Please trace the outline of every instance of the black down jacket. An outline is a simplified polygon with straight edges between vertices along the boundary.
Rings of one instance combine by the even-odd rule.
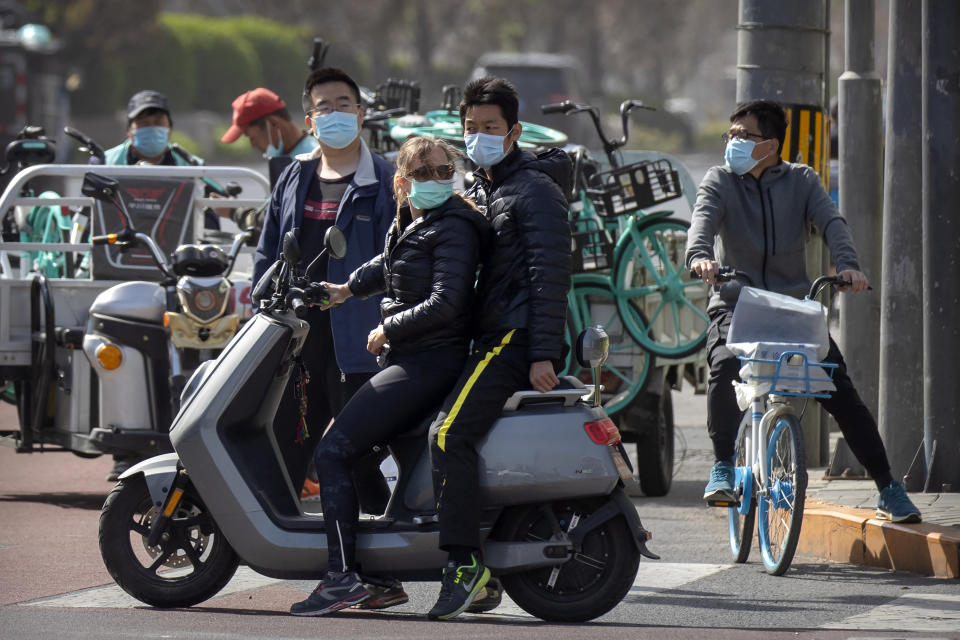
[[[570,188],[572,165],[566,153],[555,148],[538,156],[531,152],[516,148],[492,169],[492,181],[482,169],[474,173],[476,181],[467,193],[485,212],[495,235],[491,251],[482,258],[483,265],[478,282],[478,316],[475,330],[481,338],[512,329],[527,329],[529,362],[561,359],[564,347],[567,295],[571,281],[571,239],[565,194]]]
[[[410,209],[402,209],[401,216],[405,229],[398,237],[395,224],[388,232],[384,252],[366,263],[352,273],[348,281],[351,292],[357,297],[364,298],[382,294],[381,311],[383,330],[394,353],[408,353],[448,346],[467,345],[470,339],[469,330],[473,309],[476,272],[481,249],[489,234],[489,224],[482,214],[456,194],[439,207],[425,211],[423,216],[409,225]]]

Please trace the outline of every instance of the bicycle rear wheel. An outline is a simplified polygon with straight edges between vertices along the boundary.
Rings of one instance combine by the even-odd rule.
[[[768,474],[764,495],[759,496],[759,535],[761,552],[767,572],[773,575],[782,575],[790,567],[798,542],[803,514],[807,477],[803,439],[800,423],[795,415],[787,413],[776,418],[768,443],[766,454]]]
[[[735,562],[746,563],[751,549],[756,518],[756,499],[752,471],[752,461],[746,445],[752,426],[750,413],[746,412],[740,426],[736,443],[734,464],[736,472],[734,491],[740,500],[741,506],[728,509],[730,542],[731,552]]]
[[[652,217],[629,229],[630,241],[622,245],[614,261],[614,289],[617,294],[617,304],[626,328],[636,341],[655,355],[678,358],[694,353],[704,345],[709,324],[706,307],[709,290],[701,281],[690,278],[684,259],[689,223],[675,218]]]
[[[569,298],[567,330],[568,338],[571,349],[568,355],[564,374],[575,376],[589,386],[592,382],[591,370],[580,367],[573,353],[578,332],[575,327],[602,326],[610,338],[609,355],[601,374],[601,382],[604,387],[602,398],[604,410],[611,416],[625,409],[645,387],[652,359],[645,349],[634,341],[631,336],[623,327],[613,294],[608,287],[579,283],[575,280]]]

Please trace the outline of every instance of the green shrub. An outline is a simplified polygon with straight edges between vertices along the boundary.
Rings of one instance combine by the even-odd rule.
[[[229,127],[229,124],[222,124],[214,127],[211,132],[214,142],[214,155],[218,161],[222,162],[233,161],[256,161],[260,156],[260,152],[253,148],[246,137],[242,136],[234,142],[230,144],[221,142],[221,138]]]
[[[247,40],[236,37],[226,21],[213,19],[198,15],[165,13],[161,15],[161,22],[176,33],[186,52],[193,59],[196,87],[196,92],[190,106],[195,109],[226,110],[232,101],[243,90],[237,86],[258,86],[261,82],[260,67],[253,47]]]
[[[138,55],[131,58],[127,65],[124,91],[127,98],[140,90],[149,89],[159,91],[167,96],[173,114],[194,108],[199,88],[196,59],[181,31],[165,22],[161,21],[158,39],[141,50]]]
[[[277,93],[285,102],[294,120],[298,120],[300,113],[300,96],[308,70],[305,63],[310,51],[311,29],[303,25],[287,25],[253,16],[242,16],[223,20],[223,25],[234,34],[237,39],[248,42],[253,48],[260,72],[260,84],[241,78],[231,84],[234,97],[257,86],[263,86]]]

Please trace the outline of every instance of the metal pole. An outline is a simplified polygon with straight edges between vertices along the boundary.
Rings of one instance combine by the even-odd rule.
[[[921,491],[925,477],[924,457],[920,450],[923,440],[923,361],[921,357],[923,341],[922,285],[922,219],[921,192],[923,172],[921,146],[922,106],[916,97],[921,94],[921,0],[891,0],[888,47],[887,95],[883,224],[880,326],[879,427],[895,479],[910,474],[905,483],[910,491]],[[918,466],[910,467],[919,452]]]
[[[960,210],[960,65],[960,4],[955,0],[922,0],[922,90],[923,132],[922,140],[923,174],[922,208],[923,268],[923,310],[924,434],[927,469],[926,491],[960,491],[960,415],[957,411],[960,394],[960,378],[955,367],[960,352]]]
[[[827,56],[829,49],[829,0],[814,0],[786,3],[779,0],[739,0],[737,102],[763,98],[777,101],[791,109],[792,130],[797,132],[785,141],[784,160],[809,164],[824,177],[829,162],[827,129],[823,124],[829,99],[827,84],[828,73]],[[828,454],[828,438],[825,411],[806,411],[803,424],[808,460],[810,466],[821,466]],[[810,273],[821,273],[824,262],[820,241],[808,243],[807,261]],[[801,128],[809,132],[805,138],[799,135]]]
[[[875,0],[846,0],[844,17],[845,33],[845,72],[839,77],[839,208],[849,225],[858,253],[861,270],[873,281],[881,277],[880,255],[883,161],[880,79],[875,69],[874,52]],[[869,291],[856,295],[840,294],[839,300],[840,344],[846,361],[851,365],[850,373],[865,404],[876,415],[878,391],[880,295]]]

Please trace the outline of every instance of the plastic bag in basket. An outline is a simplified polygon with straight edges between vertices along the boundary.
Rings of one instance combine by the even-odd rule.
[[[727,347],[739,355],[747,355],[747,350],[757,343],[793,343],[813,346],[815,353],[815,361],[823,360],[829,349],[829,337],[827,327],[827,309],[816,300],[799,300],[793,297],[752,287],[743,287],[738,298],[727,339]],[[736,348],[741,342],[746,346]]]

